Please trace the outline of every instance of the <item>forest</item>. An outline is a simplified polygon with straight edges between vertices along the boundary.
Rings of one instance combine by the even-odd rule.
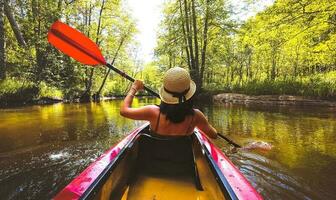
[[[79,30],[93,40],[100,48],[108,61],[135,78],[144,80],[145,84],[155,89],[159,88],[164,71],[173,66],[181,66],[188,69],[200,92],[210,92],[214,93],[229,92],[257,95],[270,94],[284,94],[316,97],[323,99],[336,100],[336,2],[325,0],[275,0],[272,5],[246,20],[240,20],[234,17],[236,11],[227,0],[167,0],[163,7],[163,18],[160,24],[153,62],[143,63],[138,53],[139,42],[135,37],[137,30],[136,22],[124,0],[5,0],[0,2],[0,103],[5,104],[16,102],[28,102],[45,97],[68,100],[90,101],[95,97],[124,95],[130,83],[120,76],[102,67],[94,67],[84,66],[51,46],[47,40],[47,33],[52,23],[59,20]],[[258,4],[261,0],[244,0],[247,5]]]

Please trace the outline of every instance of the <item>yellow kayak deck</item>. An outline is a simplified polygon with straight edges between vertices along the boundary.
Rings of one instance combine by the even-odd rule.
[[[211,199],[211,195],[210,195],[205,191],[200,191],[195,188],[195,184],[193,179],[189,177],[161,177],[163,176],[158,177],[147,175],[142,175],[137,176],[136,180],[131,183],[123,195],[122,200],[140,200],[138,199],[145,200],[190,200],[188,199],[196,200],[200,200]]]

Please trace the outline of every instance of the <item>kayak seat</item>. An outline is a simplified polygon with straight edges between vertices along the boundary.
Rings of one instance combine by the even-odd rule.
[[[201,191],[202,189],[198,175],[197,168],[194,161],[194,157],[192,147],[192,136],[163,136],[155,134],[147,133],[142,133],[138,140],[138,148],[137,165],[136,169],[138,174],[140,173],[155,176],[185,176],[192,177],[195,181],[196,188]]]

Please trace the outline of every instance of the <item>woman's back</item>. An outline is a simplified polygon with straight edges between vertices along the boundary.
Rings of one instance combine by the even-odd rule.
[[[173,122],[166,117],[168,116],[164,114],[160,111],[160,107],[156,107],[156,109],[153,109],[153,113],[154,117],[150,122],[151,131],[157,134],[162,135],[176,135],[180,136],[193,134],[192,133],[196,125],[195,122],[195,114],[193,115],[187,115],[182,122],[176,123]]]

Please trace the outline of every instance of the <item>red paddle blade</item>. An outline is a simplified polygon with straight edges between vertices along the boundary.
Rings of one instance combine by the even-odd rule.
[[[82,33],[67,25],[59,21],[55,21],[48,32],[48,41],[54,46],[61,51],[78,61],[84,64],[90,65],[107,64],[99,49],[97,45],[91,40]]]

